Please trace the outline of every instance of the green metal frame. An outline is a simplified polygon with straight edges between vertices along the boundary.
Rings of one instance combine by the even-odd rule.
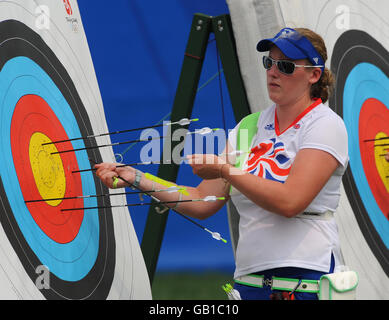
[[[203,62],[205,55],[210,34],[214,33],[233,109],[236,121],[240,121],[244,116],[248,115],[250,111],[246,93],[240,71],[230,17],[228,14],[213,17],[202,14],[195,14],[193,19],[177,89],[171,115],[171,122],[176,122],[183,118],[191,118],[192,111],[201,73]],[[153,283],[154,276],[168,216],[168,212],[161,214],[155,210],[156,206],[150,206],[141,245],[141,248],[151,284]],[[179,166],[173,163],[169,164],[164,164],[159,167],[158,173],[158,177],[166,180],[175,182],[177,178]],[[162,160],[166,160],[172,154],[172,150],[183,141],[166,141],[163,149]],[[173,125],[170,129],[172,133],[178,127]]]

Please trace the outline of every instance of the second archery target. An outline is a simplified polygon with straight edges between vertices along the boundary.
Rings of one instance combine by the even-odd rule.
[[[359,30],[350,30],[342,34],[337,41],[334,48],[331,64],[331,68],[337,75],[335,93],[330,105],[334,106],[336,112],[343,117],[349,136],[349,149],[350,163],[343,180],[347,196],[364,237],[387,276],[389,274],[389,177],[389,164],[385,160],[383,155],[389,147],[381,146],[381,144],[389,143],[389,140],[381,140],[389,135],[389,54],[383,46],[367,33]]]
[[[0,183],[1,209],[0,222],[14,250],[31,280],[35,281],[37,267],[44,265],[50,272],[50,288],[40,291],[47,298],[81,299],[92,298],[103,299],[108,296],[114,276],[115,264],[115,241],[111,209],[102,209],[85,212],[79,211],[63,213],[60,209],[83,206],[109,206],[110,200],[93,198],[69,200],[44,201],[25,204],[25,200],[57,198],[107,193],[106,188],[90,173],[72,173],[72,171],[90,167],[90,159],[100,163],[101,156],[98,150],[74,152],[59,155],[51,154],[57,150],[81,148],[90,145],[96,145],[95,141],[77,141],[58,144],[44,144],[49,142],[93,134],[88,115],[66,70],[55,55],[38,34],[22,23],[14,20],[0,22],[0,82],[3,89],[0,93],[0,127],[1,132],[0,157],[2,165],[0,169],[1,179]]]

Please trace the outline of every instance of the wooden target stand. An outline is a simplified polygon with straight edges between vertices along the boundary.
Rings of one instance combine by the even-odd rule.
[[[233,34],[230,16],[227,14],[214,17],[202,14],[195,14],[193,18],[180,76],[173,105],[170,122],[176,122],[183,118],[191,118],[192,111],[201,73],[203,62],[207,47],[210,34],[214,33],[217,46],[220,57],[235,118],[238,123],[245,116],[251,113],[242,78],[241,77],[235,42]],[[151,285],[153,281],[166,224],[168,216],[168,212],[161,214],[155,210],[156,206],[150,206],[141,245],[141,249],[143,254]],[[179,165],[172,163],[159,166],[158,176],[169,181],[176,181],[178,173]],[[162,160],[172,154],[172,150],[183,141],[166,141],[162,154]],[[170,126],[170,133],[179,128],[177,124]]]

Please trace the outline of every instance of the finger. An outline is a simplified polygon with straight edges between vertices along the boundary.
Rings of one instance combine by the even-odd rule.
[[[98,175],[101,175],[103,172],[108,171],[114,171],[116,167],[113,163],[101,163],[96,166],[99,166],[95,168],[97,168],[96,174]]]
[[[106,167],[111,165],[111,163],[103,162],[97,164],[95,164],[94,167],[97,168]]]
[[[117,178],[117,174],[116,176],[114,172],[110,172],[108,173],[104,176],[102,180],[106,186],[111,187],[109,188],[113,188],[113,183],[115,178]]]
[[[102,176],[102,174],[107,170],[103,167],[101,166],[97,168],[96,172],[95,172],[98,177]]]
[[[186,157],[188,161],[188,164],[192,164],[197,163],[198,160],[196,160],[200,157],[198,156],[200,155],[194,154],[190,155],[187,155]]]
[[[103,168],[102,168],[97,171],[96,172],[97,177],[101,178],[99,179],[103,179],[106,177],[104,176],[110,175],[108,176],[118,175],[115,172],[115,171],[109,169]]]
[[[193,155],[186,155],[186,158],[188,161],[189,162],[193,161],[193,159],[195,155],[191,154]]]
[[[206,161],[204,161],[205,159],[205,155],[199,154],[195,154],[192,159],[193,163],[198,164],[202,164]]]

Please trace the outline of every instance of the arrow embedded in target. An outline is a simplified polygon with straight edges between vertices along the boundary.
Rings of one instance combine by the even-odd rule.
[[[110,132],[101,134],[93,135],[89,135],[82,137],[74,138],[70,139],[53,141],[49,143],[41,144],[44,145],[62,143],[64,142],[73,141],[92,138],[123,133],[130,132],[159,127],[166,126],[170,126],[176,124],[183,126],[187,125],[191,123],[199,120],[198,118],[194,119],[190,119],[184,118],[180,120],[175,122],[171,122],[164,124],[160,124],[149,126],[137,128],[128,129],[124,130]]]
[[[151,165],[154,164],[169,164],[172,162],[169,160],[164,160],[164,162],[157,161],[153,162],[154,161],[144,162],[140,162],[132,163],[117,165],[116,168],[131,166]],[[91,171],[95,171],[98,169],[92,168],[89,169],[77,170],[72,171],[72,173],[86,172]]]
[[[135,143],[152,141],[153,140],[165,138],[164,136],[160,136],[162,137],[157,137],[146,139],[142,139],[127,141],[113,143],[109,144],[93,146],[81,148],[65,150],[62,151],[52,152],[51,155],[55,154],[59,154],[78,151],[84,150],[95,149],[104,147],[115,146],[124,144]],[[199,134],[204,135],[214,131],[219,130],[218,128],[212,129],[208,128],[204,128],[193,132],[189,132],[186,134]]]
[[[26,200],[25,203],[42,202],[43,202],[62,200],[82,199],[89,198],[95,198],[109,196],[127,195],[132,194],[153,193],[161,192],[165,192],[169,193],[178,192],[186,189],[182,187],[171,187],[167,189],[152,190],[144,191],[140,191],[124,192],[118,193],[94,195],[72,196],[66,197],[50,198],[42,199]]]

